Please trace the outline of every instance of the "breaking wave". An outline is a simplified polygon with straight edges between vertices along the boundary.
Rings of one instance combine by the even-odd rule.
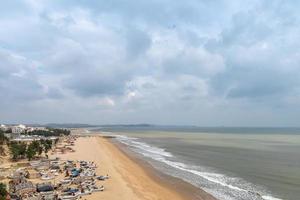
[[[201,188],[214,196],[219,199],[226,200],[283,200],[274,197],[269,194],[264,190],[258,189],[255,185],[251,184],[240,178],[232,177],[219,173],[209,170],[206,168],[199,166],[188,165],[182,162],[179,162],[175,156],[169,152],[162,148],[157,147],[153,146],[141,141],[137,138],[129,137],[122,135],[115,135],[117,140],[122,143],[126,145],[135,152],[153,160],[161,164],[165,165],[165,167],[156,165],[154,163],[153,167],[159,168],[163,171],[168,174],[184,180],[192,184]]]

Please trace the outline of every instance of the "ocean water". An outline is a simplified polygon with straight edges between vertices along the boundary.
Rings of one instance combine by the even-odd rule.
[[[126,145],[133,151],[141,156],[157,169],[165,173],[182,179],[208,192],[220,200],[276,200],[280,199],[291,200],[300,200],[300,129],[296,128],[207,128],[185,127],[159,127],[145,126],[139,127],[133,126],[117,127],[101,127],[100,131],[117,136],[116,140]]]

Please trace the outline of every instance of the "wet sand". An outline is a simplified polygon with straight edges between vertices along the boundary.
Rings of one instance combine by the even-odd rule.
[[[77,139],[74,148],[75,152],[71,153],[52,155],[55,157],[59,157],[63,159],[82,160],[93,161],[98,165],[97,174],[100,175],[109,175],[110,179],[102,182],[106,191],[94,193],[89,196],[85,196],[84,199],[88,199],[95,200],[102,199],[117,200],[121,199],[126,200],[183,200],[215,200],[212,196],[201,190],[179,179],[168,176],[161,173],[156,170],[144,161],[134,157],[126,152],[118,145],[117,145],[108,138],[104,138],[99,136],[94,136],[92,137],[81,137]]]

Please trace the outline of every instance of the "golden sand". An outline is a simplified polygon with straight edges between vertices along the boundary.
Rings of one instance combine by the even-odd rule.
[[[93,161],[98,165],[97,172],[98,175],[109,175],[110,179],[102,182],[105,188],[104,192],[96,192],[91,195],[83,197],[83,199],[94,200],[104,199],[115,200],[185,200],[189,199],[210,200],[214,199],[212,196],[188,184],[171,177],[167,180],[154,175],[155,173],[151,167],[146,167],[142,164],[136,161],[118,148],[117,146],[111,143],[108,139],[97,136],[92,137],[82,137],[78,138],[74,146],[75,152],[66,154],[52,155],[55,157],[59,157],[63,159],[80,160]]]

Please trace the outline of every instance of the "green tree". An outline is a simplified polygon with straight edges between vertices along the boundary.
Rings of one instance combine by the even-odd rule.
[[[19,156],[19,151],[18,144],[16,143],[11,143],[10,146],[10,150],[12,157],[12,159],[16,160]]]
[[[34,141],[31,143],[33,150],[34,148],[35,152],[39,154],[40,155],[41,155],[43,151],[43,147],[41,143],[41,141]]]
[[[26,152],[26,157],[29,159],[27,160],[31,160],[37,153],[37,150],[32,142],[30,145],[28,145]]]
[[[0,200],[5,200],[8,193],[6,187],[6,185],[2,183],[0,183]]]
[[[46,153],[51,149],[52,145],[52,140],[46,140],[45,147],[45,153]]]
[[[27,144],[23,142],[20,142],[19,145],[19,149],[21,157],[25,157],[26,154]]]
[[[26,155],[26,151],[27,147],[26,143],[16,142],[11,142],[9,146],[10,151],[13,159],[15,160],[25,156]]]
[[[56,146],[57,142],[58,144],[59,139],[60,138],[56,138],[54,142]]]
[[[43,139],[39,142],[41,142],[41,146],[42,144],[44,149],[45,154],[47,154],[50,149],[51,149],[52,145],[52,140],[50,140],[46,139],[46,140]]]
[[[4,131],[0,130],[0,145],[2,145],[8,142],[8,138],[4,135]]]
[[[45,130],[34,130],[30,132],[28,132],[25,134],[32,135],[38,135],[46,137],[54,136],[58,136],[57,137],[61,135],[68,135],[70,134],[70,130],[64,129],[58,129],[48,128]]]

